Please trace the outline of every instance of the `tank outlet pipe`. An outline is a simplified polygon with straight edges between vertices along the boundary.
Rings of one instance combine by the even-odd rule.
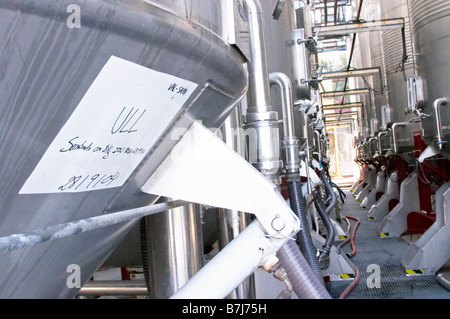
[[[188,204],[186,201],[177,200],[172,202],[157,204],[139,208],[112,213],[57,225],[21,234],[16,234],[0,238],[0,254],[45,242],[71,236],[88,231],[94,230],[144,217],[150,215],[170,210]]]
[[[383,155],[382,144],[382,140],[381,142],[382,137],[388,135],[388,131],[381,131],[383,132],[379,132],[377,141],[378,143],[378,151],[380,155]]]
[[[279,86],[282,98],[283,122],[284,131],[283,148],[284,161],[286,172],[288,190],[291,208],[299,218],[301,225],[308,225],[307,212],[304,196],[301,189],[300,176],[300,158],[299,154],[300,146],[300,140],[295,136],[294,115],[294,104],[292,92],[292,83],[288,76],[279,72],[274,72],[269,74],[270,84]],[[316,249],[313,243],[308,227],[304,227],[297,234],[297,239],[299,242],[302,252],[306,255],[306,259],[313,269],[315,274],[322,284],[323,278],[316,254]]]
[[[445,148],[445,144],[447,143],[444,138],[442,132],[441,120],[441,116],[440,109],[442,105],[447,105],[448,100],[446,99],[448,98],[442,97],[444,98],[439,98],[434,101],[433,106],[435,111],[436,119],[437,139],[437,145],[441,151]]]
[[[276,85],[280,88],[281,92],[281,101],[283,121],[284,135],[287,138],[295,138],[294,112],[294,106],[292,88],[292,83],[289,77],[283,73],[279,72],[273,72],[269,74],[270,85]]]
[[[295,136],[294,113],[294,105],[292,89],[292,83],[289,77],[283,73],[279,72],[274,72],[269,74],[270,85],[276,85],[280,88],[281,94],[281,100],[283,121],[284,137],[282,143],[283,161],[287,176],[287,180],[298,179],[300,175],[300,159],[299,155],[300,145],[300,140]]]
[[[280,159],[280,150],[279,131],[278,114],[270,105],[271,101],[270,92],[269,74],[267,62],[263,13],[261,5],[258,0],[244,0],[244,9],[248,17],[250,56],[248,65],[249,81],[249,87],[247,92],[248,100],[248,107],[245,119],[245,124],[246,134],[252,138],[251,142],[255,142],[255,147],[250,148],[257,154],[249,154],[249,162],[267,178],[278,184],[282,166]]]
[[[283,268],[284,268],[292,285],[294,291],[300,299],[332,299],[329,293],[319,279],[315,275],[296,243],[292,241],[288,241],[278,252],[277,255]]]

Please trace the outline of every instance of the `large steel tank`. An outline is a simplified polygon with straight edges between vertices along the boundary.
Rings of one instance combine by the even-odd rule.
[[[412,44],[410,22],[407,4],[404,0],[398,1],[384,1],[380,2],[381,12],[381,19],[404,18],[404,40],[403,42],[402,30],[398,29],[386,30],[381,33],[385,68],[387,89],[389,97],[389,103],[392,110],[392,122],[402,122],[409,121],[413,116],[406,114],[405,110],[408,104],[407,87],[407,80],[411,75],[415,73],[415,57]]]
[[[407,3],[405,0],[383,1],[369,0],[364,2],[361,19],[369,21],[374,20],[385,20],[399,18],[404,18],[404,29],[396,28],[383,31],[375,31],[358,34],[360,52],[364,61],[362,67],[376,67],[380,69],[380,75],[359,79],[359,84],[372,89],[371,96],[364,96],[363,101],[370,104],[367,114],[371,120],[366,121],[372,136],[375,136],[381,128],[383,119],[382,109],[383,105],[390,105],[390,117],[391,123],[409,122],[415,115],[406,113],[406,108],[408,104],[407,85],[407,79],[416,72],[416,65],[411,34],[411,29]],[[417,125],[412,124],[413,130],[420,129]],[[405,136],[408,141],[412,143],[412,138]]]
[[[220,127],[247,89],[247,74],[240,54],[223,40],[222,1],[168,1],[116,0],[50,0],[28,1],[2,0],[0,6],[0,107],[2,115],[0,119],[0,236],[29,232],[36,229],[154,203],[158,196],[140,193],[141,186],[169,153],[178,140],[170,136],[173,129],[190,126],[194,120],[202,120],[206,127]],[[6,253],[0,255],[0,298],[73,298],[78,290],[66,285],[71,264],[80,266],[81,283],[85,283],[135,225],[133,221]],[[110,135],[98,131],[117,106],[123,110],[110,133],[128,133],[126,141],[133,141],[134,128],[130,125],[146,118],[151,113],[159,120],[141,130],[141,143],[151,138],[152,142],[139,151],[132,163],[125,159],[120,163],[128,170],[120,183],[107,185],[115,178],[112,174],[99,189],[77,188],[83,180],[73,178],[68,185],[53,189],[56,178],[69,179],[74,169],[88,170],[92,164],[88,161],[81,162],[50,160],[55,155],[52,150],[62,133],[75,129],[80,134],[105,138]],[[68,154],[93,151],[89,142],[75,144],[72,139]],[[134,82],[138,97],[125,90]],[[118,106],[117,94],[130,104]],[[147,95],[161,87],[161,95]],[[104,162],[98,169],[110,167]],[[138,106],[131,103],[139,101],[144,105]],[[122,166],[111,163],[119,171]],[[147,102],[154,107],[146,109]],[[168,108],[174,112],[166,115]]]
[[[446,143],[436,144],[438,142],[438,132],[436,118],[436,112],[433,105],[436,100],[442,98],[450,99],[450,56],[448,53],[450,50],[450,2],[445,0],[409,0],[410,18],[415,51],[417,55],[417,61],[418,73],[422,78],[424,82],[424,95],[423,112],[431,116],[422,121],[423,136],[427,144],[437,146],[441,145],[445,150],[449,151],[450,135],[450,112],[447,105],[442,105],[440,110],[442,137],[442,142],[446,141]]]
[[[371,121],[375,120],[374,110],[375,108],[372,92],[371,94],[363,95],[356,98],[364,104],[360,111],[359,122],[359,133],[364,141],[374,135],[373,125],[371,125]],[[368,33],[361,33],[356,36],[353,58],[352,61],[352,67],[359,69],[368,68],[371,64],[371,59],[372,59],[370,47],[370,38]],[[365,78],[360,77],[356,78],[349,78],[348,81],[351,88],[367,88],[368,86],[373,87],[373,77],[367,77]],[[350,47],[353,40],[350,40]]]

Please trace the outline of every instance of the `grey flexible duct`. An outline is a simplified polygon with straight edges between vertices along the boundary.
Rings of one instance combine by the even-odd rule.
[[[335,234],[335,230],[328,215],[326,213],[326,209],[325,211],[324,205],[320,198],[316,198],[315,202],[317,210],[320,216],[321,217],[327,232],[327,238],[325,244],[327,246],[331,248],[334,242]]]
[[[321,172],[320,177],[322,181],[323,182],[328,195],[331,197],[331,201],[329,205],[327,206],[326,211],[327,216],[332,210],[335,206],[337,201],[337,197],[325,175],[324,172]]]
[[[326,212],[324,205],[320,197],[316,195],[315,198],[315,206],[325,226],[327,234],[326,240],[320,252],[319,259],[319,263],[322,270],[327,269],[330,262],[329,257],[334,240],[335,236],[335,230],[327,213]]]
[[[325,287],[319,280],[311,268],[297,245],[294,241],[290,241],[278,251],[277,256],[279,259],[282,266],[285,270],[292,285],[294,291],[300,299],[332,299]]]
[[[297,239],[299,243],[301,251],[319,281],[324,285],[322,273],[318,260],[317,255],[316,256],[317,251],[312,241],[311,235],[309,231],[307,216],[307,212],[305,200],[302,192],[301,185],[300,181],[292,181],[287,183],[288,189],[289,197],[291,208],[295,214],[299,217],[302,228],[297,234]]]

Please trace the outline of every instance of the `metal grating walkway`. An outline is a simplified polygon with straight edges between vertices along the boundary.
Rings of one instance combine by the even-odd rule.
[[[347,299],[450,299],[450,292],[439,283],[434,275],[420,275],[406,276],[405,270],[399,262],[410,244],[401,238],[379,238],[378,229],[382,220],[373,220],[369,221],[367,215],[368,209],[360,209],[360,202],[356,202],[354,198],[348,189],[343,189],[347,196],[341,211],[342,216],[351,216],[360,219],[360,224],[356,233],[356,255],[350,259],[360,269],[360,278],[358,284],[347,297]],[[327,282],[327,288],[333,298],[339,298],[340,294],[351,284],[350,280]],[[374,272],[370,265],[379,266],[380,273],[379,288],[373,286],[377,283],[373,276]],[[349,242],[342,248],[342,253],[351,253],[351,246]],[[352,230],[356,222],[351,220]],[[345,221],[343,228],[347,229]]]

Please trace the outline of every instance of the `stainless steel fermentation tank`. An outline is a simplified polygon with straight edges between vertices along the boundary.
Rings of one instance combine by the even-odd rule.
[[[0,236],[23,233],[53,225],[154,203],[158,197],[139,192],[141,186],[169,153],[176,142],[169,137],[172,129],[190,126],[194,120],[202,120],[206,127],[220,127],[247,89],[247,75],[241,55],[224,40],[223,13],[222,1],[173,1],[109,0],[98,1],[66,0],[49,0],[29,1],[1,0],[0,8],[0,120]],[[196,83],[196,88],[144,158],[121,187],[73,193],[18,194],[22,187],[111,56],[115,56],[153,70]],[[0,255],[0,298],[73,298],[78,290],[66,286],[68,264],[77,264],[81,268],[81,283],[85,283],[137,223],[133,221],[6,253]],[[81,27],[69,27],[70,6],[77,4],[81,10]]]
[[[405,113],[408,101],[406,91],[406,79],[415,72],[415,57],[413,51],[407,3],[403,0],[393,1],[382,1],[368,0],[364,2],[361,19],[369,21],[386,19],[404,18],[404,31],[400,28],[381,31],[363,32],[358,34],[355,59],[356,67],[361,68],[374,67],[380,70],[381,74],[358,79],[357,82],[359,87],[369,87],[371,91],[370,95],[365,95],[361,97],[365,107],[363,126],[369,134],[364,137],[374,136],[379,132],[382,125],[382,108],[385,104],[391,107],[391,122],[403,122],[411,119]]]
[[[412,33],[414,44],[414,49],[417,56],[417,64],[418,74],[422,79],[424,83],[424,95],[423,112],[431,116],[422,121],[422,134],[427,144],[437,146],[442,145],[443,149],[448,153],[450,140],[450,118],[449,103],[439,105],[440,110],[436,110],[434,105],[436,100],[443,98],[450,99],[450,25],[450,2],[445,0],[429,1],[431,0],[408,0],[409,7]],[[441,132],[439,133],[436,116],[438,111],[440,114],[440,120]],[[441,136],[441,144],[437,145],[440,134]]]
[[[449,65],[448,51],[450,42],[448,28],[450,24],[449,16],[450,8],[450,3],[444,0],[439,1],[400,0],[392,1],[364,1],[363,18],[367,20],[378,19],[404,18],[405,24],[403,40],[401,30],[397,29],[359,34],[361,43],[359,51],[364,62],[357,67],[369,66],[381,68],[381,78],[373,78],[374,99],[369,101],[370,97],[365,97],[365,104],[374,102],[374,111],[376,115],[378,127],[371,130],[375,134],[381,123],[381,105],[388,105],[392,108],[391,123],[397,123],[408,122],[418,115],[406,111],[408,104],[407,79],[412,75],[417,75],[422,78],[424,85],[424,100],[422,106],[422,112],[430,116],[422,121],[422,134],[427,144],[442,145],[443,149],[448,149],[449,129],[449,113],[447,109],[447,103],[433,103],[441,98],[449,98],[450,86],[448,77]],[[440,114],[440,131],[438,128],[436,114]],[[400,140],[408,139],[412,142],[411,138],[401,135]],[[419,126],[414,126],[415,131],[421,130]],[[399,134],[410,134],[400,130]],[[365,85],[362,80],[359,85]],[[364,124],[369,127],[370,123]]]

